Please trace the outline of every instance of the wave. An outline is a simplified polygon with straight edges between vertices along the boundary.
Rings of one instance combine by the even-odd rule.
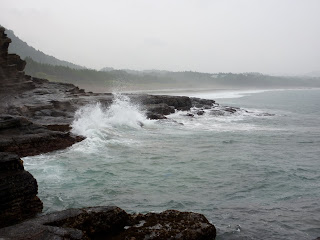
[[[131,102],[129,97],[121,94],[114,94],[114,99],[111,105],[106,106],[98,102],[86,105],[79,109],[75,114],[75,118],[72,124],[72,133],[79,135],[85,136],[86,140],[75,146],[75,150],[92,153],[98,150],[97,148],[103,149],[107,151],[108,147],[127,146],[131,146],[137,143],[146,137],[147,139],[151,135],[159,132],[163,133],[170,132],[195,130],[198,131],[216,131],[220,132],[233,131],[274,130],[263,126],[256,125],[252,119],[257,117],[264,118],[259,110],[250,110],[250,112],[239,108],[237,112],[232,114],[227,111],[222,111],[218,105],[213,109],[207,109],[201,110],[205,113],[199,117],[196,113],[199,109],[191,109],[192,117],[188,116],[188,113],[184,111],[177,111],[173,114],[169,115],[167,120],[160,121],[147,119],[144,111],[141,110],[140,106]],[[221,111],[222,115],[217,115],[214,110]]]
[[[257,123],[257,120],[274,118],[274,114],[265,113],[263,110],[255,109],[246,110],[239,107],[235,113],[225,111],[225,107],[216,106],[211,109],[200,109],[204,113],[200,115],[196,113],[200,110],[196,108],[191,109],[192,117],[185,112],[181,111],[177,111],[167,117],[175,122],[181,123],[183,128],[191,130],[216,131],[214,132],[254,131],[258,130],[265,131],[280,131],[280,128],[274,128]]]
[[[223,91],[219,91],[205,92],[193,94],[189,95],[192,97],[196,97],[200,98],[211,99],[215,100],[216,99],[235,98],[239,98],[247,96],[252,94],[265,92],[268,91],[272,91],[270,90],[236,90],[228,91],[230,90],[227,90]]]
[[[72,133],[80,135],[87,137],[91,137],[97,134],[97,131],[101,132],[105,132],[110,129],[122,127],[123,128],[132,128],[139,129],[143,125],[150,121],[148,121],[143,111],[140,110],[138,105],[131,104],[129,97],[119,94],[115,94],[115,98],[112,104],[108,107],[104,106],[99,102],[94,103],[86,105],[76,111],[75,115],[75,119],[72,124]]]
[[[71,126],[72,128],[72,133],[86,137],[85,141],[80,143],[78,150],[94,152],[97,147],[104,147],[108,144],[113,145],[121,145],[132,144],[133,140],[127,132],[136,131],[148,126],[152,125],[154,121],[147,119],[144,112],[140,109],[139,105],[131,103],[129,97],[119,94],[114,94],[114,100],[110,106],[105,106],[99,102],[86,105],[77,110],[75,114],[75,118]]]

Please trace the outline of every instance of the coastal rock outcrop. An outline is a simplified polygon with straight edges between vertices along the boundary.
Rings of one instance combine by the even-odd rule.
[[[216,235],[216,229],[203,215],[190,212],[181,212],[173,210],[168,210],[161,213],[153,213],[133,215],[127,213],[123,210],[114,206],[108,206],[106,207],[96,207],[77,209],[70,209],[38,217],[10,227],[0,229],[0,238],[20,240],[25,239],[33,240],[38,239],[108,239],[112,240],[129,239],[137,239],[135,240],[150,239],[159,240],[166,239],[205,240],[214,239]]]
[[[23,163],[17,155],[13,154],[6,153],[0,152],[0,228],[14,224],[23,220],[34,216],[42,211],[43,205],[41,201],[37,196],[38,188],[36,179],[28,172],[24,170]]]
[[[35,124],[31,122],[25,118],[21,117],[6,115],[0,115],[0,152],[10,152],[18,154],[21,157],[30,156],[65,148],[70,146],[79,141],[83,140],[83,138],[78,136],[72,136],[69,132],[53,131],[39,124]]]
[[[192,107],[192,103],[190,98],[189,97],[181,96],[177,96],[157,95],[146,95],[140,94],[142,95],[129,95],[129,96],[132,101],[145,106],[153,106],[157,104],[165,104],[168,106],[172,106],[174,109],[187,111],[188,110]]]
[[[8,54],[8,47],[11,42],[11,38],[10,40],[5,33],[5,29],[0,26],[0,67],[1,65],[0,72],[0,82],[1,86],[0,88],[0,92],[3,93],[9,94],[13,92],[17,92],[23,89],[31,89],[35,87],[30,77],[26,76],[23,71],[26,64],[25,60],[21,60],[19,56],[15,54]]]
[[[87,104],[99,102],[106,107],[112,104],[114,96],[108,93],[97,94],[93,93],[88,93],[72,84],[50,82],[44,79],[35,78],[24,74],[25,61],[21,60],[19,56],[14,54],[8,54],[8,47],[11,40],[6,36],[4,28],[0,27],[0,186],[0,229],[0,239],[142,239],[213,239],[215,235],[215,228],[203,215],[194,213],[185,213],[172,210],[157,214],[156,213],[131,215],[116,207],[105,207],[78,209],[71,209],[27,220],[42,211],[43,205],[40,199],[36,196],[38,191],[37,182],[31,174],[24,170],[23,163],[19,157],[35,155],[65,148],[84,139],[70,133],[70,125],[78,108]],[[148,118],[155,119],[166,119],[165,115],[175,112],[175,110],[188,111],[193,107],[208,109],[214,104],[213,100],[192,99],[188,97],[160,96],[137,94],[128,94],[131,101],[138,103],[145,111]]]
[[[165,239],[206,240],[206,239],[210,240],[215,239],[216,234],[216,230],[214,225],[210,224],[206,218],[201,214],[190,212],[182,212],[174,210],[167,210],[160,213],[149,213],[145,214],[131,215],[131,222],[130,226],[127,226],[126,229],[115,237],[114,240],[127,239],[155,239],[160,240]]]

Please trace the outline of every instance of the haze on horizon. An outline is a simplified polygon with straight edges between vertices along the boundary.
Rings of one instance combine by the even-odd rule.
[[[35,0],[26,1],[20,0],[12,1],[0,0],[2,8],[0,19],[0,24],[9,29],[13,30],[18,37],[37,49],[60,59],[91,68],[100,69],[104,67],[113,67],[117,69],[160,69],[174,71],[182,71],[187,70],[203,72],[259,72],[269,74],[303,74],[314,71],[320,71],[320,1],[316,0],[211,0],[164,0],[160,1],[144,0],[120,0],[114,1],[90,0],[47,1]]]

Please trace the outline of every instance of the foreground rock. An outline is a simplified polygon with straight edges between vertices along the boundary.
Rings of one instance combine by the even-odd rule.
[[[43,205],[39,198],[36,196],[38,191],[37,181],[29,172],[25,171],[23,165],[22,161],[17,155],[5,153],[0,153],[0,228],[6,226],[14,224],[23,220],[34,216],[38,213],[42,211]]]
[[[30,240],[37,239],[102,239],[120,240],[121,239],[155,239],[159,240],[166,239],[205,240],[214,239],[216,235],[216,229],[203,215],[194,213],[170,210],[160,213],[154,213],[134,215],[129,214],[117,207],[95,207],[93,208],[71,209],[42,216],[11,227],[0,229],[0,238],[9,239],[28,239]]]
[[[199,240],[214,239],[216,235],[216,230],[214,225],[210,224],[206,218],[201,214],[190,212],[182,212],[174,210],[168,210],[161,213],[153,213],[133,215],[131,217],[131,225],[126,227],[126,230],[117,235],[114,239],[160,239],[184,239],[188,240],[195,239]]]

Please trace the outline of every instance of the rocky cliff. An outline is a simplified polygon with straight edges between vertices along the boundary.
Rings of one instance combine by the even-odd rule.
[[[5,93],[13,92],[17,92],[23,89],[29,89],[34,88],[34,84],[31,80],[31,77],[26,76],[23,71],[25,67],[26,62],[22,60],[18,55],[14,54],[8,54],[8,47],[11,42],[11,38],[10,40],[5,33],[5,29],[2,27],[0,27],[0,66],[1,64],[0,73],[0,83],[1,85],[0,92]]]
[[[23,163],[17,155],[0,152],[0,227],[8,226],[23,220],[34,216],[38,213],[42,211],[43,206],[41,201],[36,195],[38,191],[37,181],[30,173],[24,170]]]

